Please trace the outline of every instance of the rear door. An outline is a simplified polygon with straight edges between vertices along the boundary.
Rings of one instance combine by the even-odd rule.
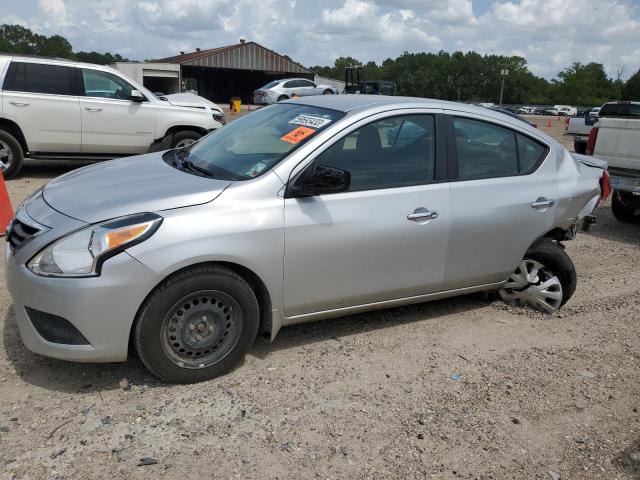
[[[13,61],[9,66],[4,82],[2,100],[4,117],[17,123],[23,130],[30,152],[75,153],[80,152],[81,142],[81,119],[78,94],[75,82],[75,69],[67,66],[26,61]]]
[[[449,151],[451,174],[455,179],[451,184],[451,228],[444,289],[453,289],[501,282],[509,276],[532,243],[552,228],[558,196],[556,161],[549,153],[554,151],[537,139],[519,132],[508,124],[491,119],[482,120],[456,112],[450,112],[447,122],[450,134]]]
[[[285,312],[289,318],[336,309],[427,294],[440,290],[444,277],[449,229],[449,184],[439,181],[445,152],[444,144],[435,140],[441,115],[425,112],[418,114],[388,114],[365,120],[349,128],[346,133],[315,156],[306,169],[316,166],[330,166],[349,171],[352,177],[349,192],[285,199],[285,233],[284,290]]]
[[[80,98],[80,109],[82,117],[82,152],[90,154],[136,154],[146,152],[156,137],[156,108],[147,98],[144,102],[133,101],[130,94],[135,87],[122,78],[109,72],[84,68],[79,71],[83,94]]]

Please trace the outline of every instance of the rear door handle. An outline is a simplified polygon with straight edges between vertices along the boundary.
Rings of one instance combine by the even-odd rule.
[[[31,105],[28,103],[22,102],[18,102],[10,101],[9,103],[12,105],[19,107],[25,107]]]
[[[548,199],[545,197],[539,197],[535,201],[531,203],[531,207],[535,209],[541,210],[544,209],[551,207],[555,205],[555,201],[550,199]]]
[[[85,107],[85,110],[92,112],[99,112],[103,110],[102,108],[90,107]]]
[[[421,221],[433,219],[437,218],[439,214],[437,211],[430,211],[423,207],[417,209],[412,213],[407,215],[407,220],[414,221]]]

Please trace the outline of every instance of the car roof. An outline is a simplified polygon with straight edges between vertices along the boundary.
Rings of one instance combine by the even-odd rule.
[[[76,61],[69,59],[38,56],[4,54],[0,54],[0,59],[4,59],[18,61],[34,62],[46,64],[66,66],[83,67],[97,69],[104,69],[110,71],[114,71],[110,66]]]

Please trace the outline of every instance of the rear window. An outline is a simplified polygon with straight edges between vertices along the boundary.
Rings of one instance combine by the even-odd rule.
[[[600,109],[599,114],[600,117],[640,117],[640,104],[632,103],[614,103],[610,104],[606,104]]]
[[[9,91],[14,91],[51,94],[64,95],[72,95],[72,81],[73,69],[65,66],[33,63],[17,62],[12,62],[7,73],[3,89]]]

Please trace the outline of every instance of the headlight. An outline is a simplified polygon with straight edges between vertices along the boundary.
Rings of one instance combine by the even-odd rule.
[[[162,222],[162,217],[152,213],[144,213],[123,217],[87,227],[59,239],[47,246],[39,252],[27,263],[27,267],[34,273],[44,276],[69,277],[83,277],[96,276],[100,274],[101,267],[105,260],[119,253],[125,249],[141,242],[153,235]]]
[[[222,112],[214,111],[213,111],[212,115],[214,120],[219,122],[223,124],[223,125],[226,123],[224,115]]]

